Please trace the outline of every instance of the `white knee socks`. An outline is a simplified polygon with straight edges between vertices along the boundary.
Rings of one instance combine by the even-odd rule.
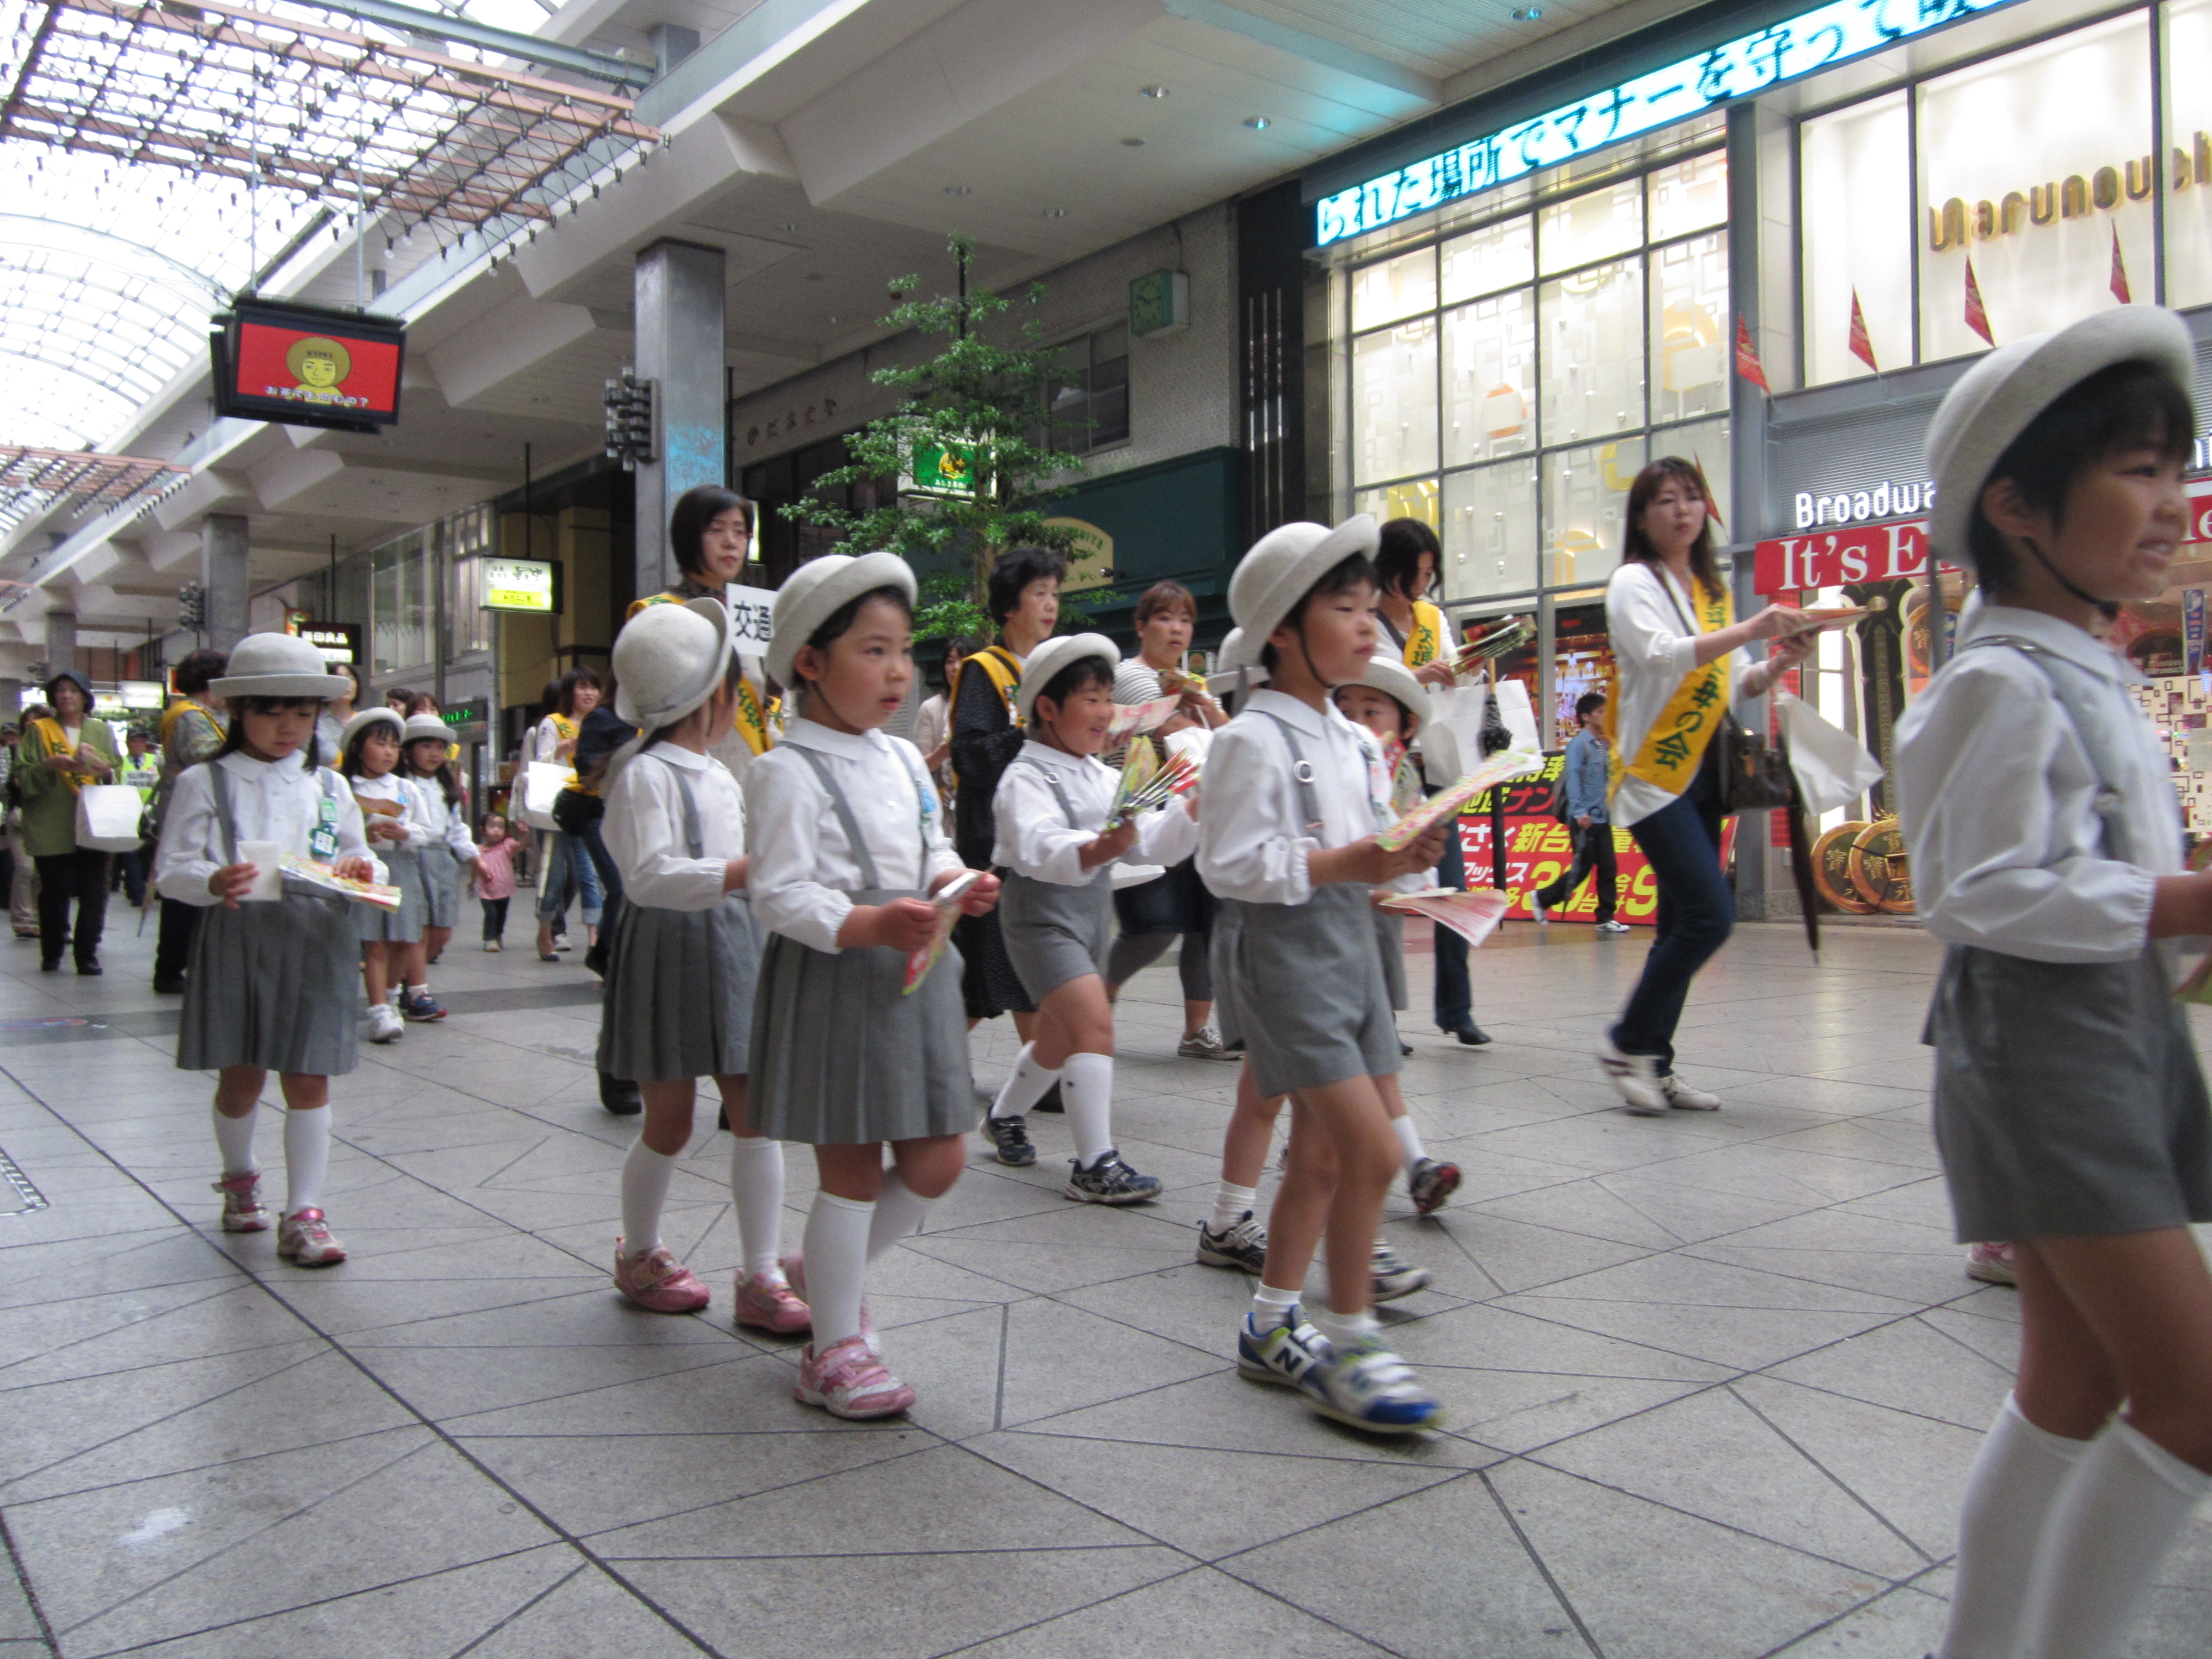
[[[934,1200],[915,1194],[895,1171],[884,1177],[869,1229],[866,1257],[871,1263],[896,1243],[917,1231]]]
[[[730,1184],[740,1234],[744,1277],[777,1273],[785,1185],[784,1152],[781,1143],[764,1136],[733,1136],[730,1165]]]
[[[1071,1054],[1061,1069],[1062,1100],[1079,1165],[1089,1169],[1115,1146],[1110,1126],[1114,1061],[1112,1056],[1092,1053]]]
[[[2011,1659],[2039,1539],[2057,1492],[2094,1443],[2062,1437],[2029,1423],[2008,1394],[1970,1471],[1966,1489],[1948,1627],[1938,1659]]]
[[[655,1152],[641,1137],[632,1146],[623,1165],[621,1188],[624,1255],[635,1260],[660,1244],[660,1223],[664,1204],[678,1160],[677,1155]]]
[[[993,1103],[989,1115],[995,1118],[1024,1115],[1060,1076],[1060,1071],[1045,1069],[1034,1060],[1035,1044],[1024,1043],[1014,1067]]]
[[[291,1216],[306,1208],[320,1208],[328,1160],[331,1112],[327,1105],[308,1110],[288,1109],[285,1113],[284,1141],[289,1188],[284,1213]]]
[[[1391,1126],[1401,1145],[1405,1170],[1410,1174],[1414,1166],[1426,1156],[1425,1147],[1412,1118],[1408,1115],[1392,1119]]]
[[[247,1173],[258,1170],[252,1152],[258,1108],[238,1118],[227,1117],[218,1109],[212,1112],[215,1132],[225,1176]]]
[[[2124,1422],[2116,1422],[2095,1440],[2064,1480],[2049,1510],[2022,1613],[2016,1659],[2107,1659],[2119,1652],[2148,1587],[2197,1503],[2212,1488],[2212,1477],[2185,1463]]]
[[[877,1205],[843,1199],[825,1192],[817,1192],[804,1231],[806,1297],[812,1316],[811,1347],[817,1357],[841,1341],[858,1334],[872,1223]]]

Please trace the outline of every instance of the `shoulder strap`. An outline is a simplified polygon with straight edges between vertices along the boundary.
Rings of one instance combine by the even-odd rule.
[[[655,758],[659,758],[674,776],[681,793],[684,830],[689,856],[696,860],[704,857],[702,832],[695,791],[686,769],[655,752]]]
[[[854,818],[845,793],[835,780],[822,754],[803,744],[790,744],[807,763],[830,798],[833,809],[861,872],[866,887],[879,890],[883,887],[872,854]]]
[[[211,793],[224,848],[226,866],[239,863],[238,840],[234,807],[227,773],[218,762],[211,761],[204,763],[209,773]]]
[[[2043,672],[2056,700],[2068,716],[2099,787],[2093,805],[2098,816],[2107,855],[2119,861],[2131,861],[2124,822],[2124,795],[2112,781],[2099,744],[2092,740],[2080,682],[2088,672],[2024,636],[1982,635],[1959,646],[1958,650],[1997,646],[2011,647]],[[2069,672],[2063,677],[2056,669],[2063,662]]]
[[[1019,684],[1020,670],[1004,647],[994,645],[963,659],[949,689],[948,707],[957,706],[958,681],[971,665],[980,668],[999,692],[1011,720],[1014,720],[1014,697]]]
[[[1279,717],[1267,711],[1261,710],[1280,731],[1291,757],[1291,772],[1298,789],[1301,810],[1308,833],[1318,836],[1322,829],[1322,817],[1315,783],[1316,775],[1313,767],[1304,756],[1293,728]]]
[[[1079,819],[1067,793],[1056,773],[1050,767],[1024,753],[1016,755],[1013,763],[1025,765],[1039,773],[1044,779],[1057,800],[1068,825],[1073,830],[1081,830],[1084,827]]]

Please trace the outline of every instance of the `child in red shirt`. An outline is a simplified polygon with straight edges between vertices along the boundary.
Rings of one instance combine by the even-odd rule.
[[[482,825],[475,887],[483,910],[483,949],[488,952],[500,952],[510,901],[516,885],[513,859],[522,842],[510,834],[507,821],[501,813],[488,813]]]

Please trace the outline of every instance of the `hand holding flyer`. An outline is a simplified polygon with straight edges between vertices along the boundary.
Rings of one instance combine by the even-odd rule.
[[[1540,752],[1534,750],[1508,750],[1495,755],[1419,805],[1378,836],[1377,842],[1385,850],[1395,851],[1406,847],[1437,824],[1459,813],[1469,802],[1497,784],[1540,771],[1545,761]]]
[[[1479,946],[1496,927],[1513,902],[1513,895],[1496,889],[1459,890],[1438,888],[1409,893],[1389,894],[1379,902],[1384,908],[1429,916],[1436,924],[1449,927],[1466,939],[1470,946]]]
[[[922,982],[934,964],[945,951],[954,926],[961,915],[960,901],[983,873],[969,869],[954,877],[927,900],[938,911],[929,941],[908,956],[902,994],[911,994]]]
[[[331,868],[297,854],[285,854],[278,866],[284,876],[294,878],[323,890],[388,910],[398,911],[403,900],[398,886],[360,880],[337,875]]]

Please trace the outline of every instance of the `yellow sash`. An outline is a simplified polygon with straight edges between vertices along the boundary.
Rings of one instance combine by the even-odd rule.
[[[1616,686],[1609,687],[1602,719],[1608,744],[1608,799],[1617,791],[1624,776],[1632,775],[1655,785],[1671,795],[1683,794],[1695,777],[1702,758],[1729,703],[1730,656],[1725,653],[1685,676],[1649,730],[1633,759],[1625,760],[1613,730],[1619,702]],[[1698,633],[1708,634],[1729,626],[1733,617],[1726,591],[1711,591],[1698,584]],[[1662,571],[1658,578],[1663,582],[1671,580]]]
[[[41,718],[30,722],[31,729],[38,733],[48,756],[57,755],[71,750],[65,731],[58,720]],[[58,775],[72,793],[78,793],[88,780],[89,774],[72,771]]]
[[[948,726],[957,708],[961,678],[971,665],[980,668],[994,686],[1006,707],[1010,723],[1018,727],[1021,724],[1015,712],[1014,702],[1020,678],[1020,663],[1006,647],[994,645],[963,659],[955,672],[948,686],[947,706]]]
[[[742,675],[732,720],[733,728],[743,738],[754,756],[763,754],[773,743],[772,731],[759,691],[749,675]],[[685,603],[685,595],[666,592],[633,600],[625,617],[634,617],[648,605]]]
[[[1444,635],[1443,614],[1438,607],[1426,601],[1416,599],[1411,602],[1414,623],[1407,638],[1402,659],[1407,667],[1418,667],[1434,660],[1441,654]]]

